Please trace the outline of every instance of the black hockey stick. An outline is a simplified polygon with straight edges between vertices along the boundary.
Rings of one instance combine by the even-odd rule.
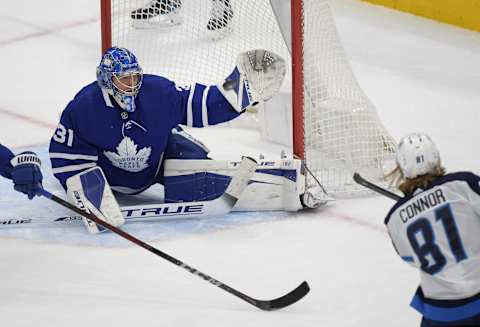
[[[396,201],[400,200],[401,198],[400,196],[383,188],[372,183],[363,178],[360,174],[356,173],[354,173],[353,177],[354,181],[361,185],[374,191],[380,194],[390,198]]]
[[[255,299],[233,288],[198,270],[144,242],[116,227],[100,219],[92,213],[88,213],[80,209],[66,201],[52,194],[45,190],[41,190],[41,195],[81,215],[106,228],[129,241],[132,242],[180,267],[218,287],[253,305],[262,310],[269,311],[286,307],[302,299],[310,290],[308,283],[304,281],[295,289],[289,293],[281,297],[271,300],[261,300]]]

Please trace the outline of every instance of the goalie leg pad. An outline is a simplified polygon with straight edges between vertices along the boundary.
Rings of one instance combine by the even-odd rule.
[[[301,160],[281,160],[277,162],[260,162],[253,177],[237,203],[234,210],[241,211],[278,210],[296,211],[301,209],[300,195],[304,193],[305,187],[305,179],[301,171]],[[164,184],[166,201],[173,202],[212,200],[223,194],[238,166],[238,162],[214,160],[173,160],[165,160],[165,169]]]
[[[118,204],[100,167],[94,167],[67,179],[67,199],[81,209],[94,214],[101,219],[112,225],[117,227],[123,224],[125,221]],[[96,234],[107,229],[83,217],[83,220],[89,233]]]
[[[224,193],[230,182],[231,178],[229,176],[207,172],[196,172],[196,173],[174,176],[169,176],[164,178],[165,196],[165,202],[188,202],[213,200],[219,197]]]

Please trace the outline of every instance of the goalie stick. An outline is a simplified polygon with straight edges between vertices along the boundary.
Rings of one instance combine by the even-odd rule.
[[[355,182],[378,193],[385,196],[390,198],[396,201],[400,200],[402,197],[381,187],[374,184],[370,182],[363,178],[360,174],[356,173],[354,173],[353,178]]]
[[[232,199],[232,196],[225,191],[223,195],[216,199],[207,201],[200,201],[171,203],[148,204],[129,206],[125,206],[120,208],[126,222],[157,221],[185,219],[209,217],[223,216],[231,212],[237,201]],[[65,215],[56,217],[12,217],[0,216],[0,228],[46,226],[65,226],[78,225],[82,224],[82,215]],[[242,174],[239,168],[239,173],[235,174],[232,179],[237,181],[241,179],[246,181],[247,177]]]
[[[308,283],[304,281],[296,288],[287,294],[278,298],[271,300],[259,300],[251,297],[231,287],[208,275],[198,270],[144,242],[130,234],[100,219],[92,213],[83,211],[74,205],[50,193],[46,190],[42,189],[40,194],[45,197],[79,214],[108,229],[114,233],[139,246],[203,279],[208,282],[241,299],[262,310],[269,311],[283,308],[292,304],[303,298],[310,290]],[[238,176],[242,169],[242,165],[246,167],[254,160],[252,159],[244,158],[239,168],[239,172],[233,177],[225,193],[229,197],[231,201],[236,202],[240,194],[246,186],[248,181],[255,171],[255,167],[246,168],[249,174],[244,174],[244,176]]]
[[[165,203],[124,206],[120,208],[122,212],[126,222],[139,222],[146,221],[150,222],[172,220],[199,218],[222,216],[230,213],[235,204],[228,195],[224,193],[221,197],[208,201],[185,202],[177,203]],[[48,226],[67,226],[76,225],[80,226],[82,223],[82,215],[68,215],[45,217],[16,217],[0,216],[0,228],[19,227]]]

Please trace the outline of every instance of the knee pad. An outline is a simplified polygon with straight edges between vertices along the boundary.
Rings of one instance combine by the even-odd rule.
[[[208,154],[210,151],[203,143],[192,136],[186,132],[179,126],[173,129],[172,129],[165,152],[165,159],[208,159]]]

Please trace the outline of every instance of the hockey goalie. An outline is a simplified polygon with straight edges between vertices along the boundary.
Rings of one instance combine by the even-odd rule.
[[[180,86],[161,76],[144,74],[134,54],[125,48],[112,47],[105,52],[97,69],[97,81],[85,86],[64,109],[58,126],[51,140],[49,152],[54,175],[66,190],[69,200],[85,210],[91,211],[114,226],[120,226],[125,222],[113,193],[137,194],[158,183],[164,186],[166,202],[185,202],[214,200],[224,193],[237,168],[237,163],[209,158],[206,146],[186,133],[179,125],[194,127],[205,127],[234,119],[250,108],[268,100],[278,92],[285,76],[285,61],[280,56],[265,50],[252,50],[240,54],[230,75],[215,85],[204,85],[197,83],[187,86]],[[314,208],[326,201],[318,188],[306,189],[303,163],[299,159],[283,159],[276,161],[260,161],[252,178],[235,206],[235,210],[281,210],[296,211],[307,207]],[[101,229],[89,220],[84,220],[90,233],[98,233]]]

